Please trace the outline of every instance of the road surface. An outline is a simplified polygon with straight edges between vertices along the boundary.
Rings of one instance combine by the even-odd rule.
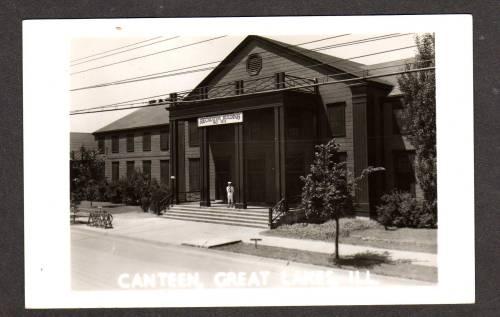
[[[156,289],[169,288],[191,288],[266,287],[330,287],[360,285],[427,285],[422,282],[372,275],[363,272],[355,272],[252,256],[214,250],[175,245],[157,244],[108,235],[101,233],[71,230],[72,289],[78,290]]]

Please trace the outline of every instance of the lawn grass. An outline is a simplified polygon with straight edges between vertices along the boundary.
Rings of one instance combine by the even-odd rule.
[[[92,207],[90,206],[90,202],[88,201],[82,201],[78,206],[78,207],[87,208],[96,208],[100,206],[101,207],[105,210],[113,214],[120,214],[125,213],[138,212],[143,213],[143,212],[140,206],[136,206],[121,204],[117,204],[109,202],[102,202],[96,201],[92,202]]]
[[[412,264],[408,261],[404,260],[391,260],[388,254],[370,253],[371,252],[362,253],[351,256],[343,256],[337,263],[333,260],[332,255],[316,252],[261,245],[256,248],[253,244],[240,242],[240,243],[233,244],[216,247],[215,249],[225,251],[278,259],[302,263],[352,270],[369,270],[370,273],[389,276],[437,283],[437,267],[432,267]]]
[[[432,229],[400,228],[387,230],[381,225],[374,220],[355,218],[342,218],[340,221],[340,243],[359,245],[390,249],[432,253],[437,253],[437,229]],[[327,241],[334,241],[335,237],[335,222],[333,220],[320,224],[302,223],[298,223],[290,225],[282,225],[277,228],[263,232],[262,234],[266,235],[291,238]]]

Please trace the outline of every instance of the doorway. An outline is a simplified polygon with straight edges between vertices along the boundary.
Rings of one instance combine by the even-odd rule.
[[[231,163],[230,158],[218,158],[214,160],[215,170],[215,201],[221,201],[227,204],[227,199],[226,190],[227,182],[231,180]]]
[[[233,125],[221,125],[217,126],[209,127],[208,139],[211,156],[213,163],[214,169],[210,177],[215,178],[212,183],[215,188],[214,192],[215,196],[211,196],[215,201],[227,203],[226,187],[228,181],[234,181],[233,176],[234,169],[235,145],[235,134]]]

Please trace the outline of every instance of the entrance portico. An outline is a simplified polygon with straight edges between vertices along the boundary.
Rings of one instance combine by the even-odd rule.
[[[169,107],[171,128],[177,131],[171,131],[171,143],[175,154],[171,158],[171,175],[175,175],[174,194],[176,203],[188,201],[188,185],[185,165],[191,149],[186,146],[185,123],[196,124],[199,135],[199,206],[210,206],[212,202],[225,197],[225,187],[230,180],[235,188],[234,200],[237,208],[246,209],[248,204],[271,206],[283,198],[289,197],[287,186],[294,189],[293,195],[297,195],[298,185],[289,183],[299,182],[298,175],[304,175],[307,164],[311,162],[313,150],[317,135],[313,128],[316,124],[317,95],[295,91],[283,91],[259,95],[249,96],[244,95],[224,100],[207,100],[180,104]],[[286,120],[292,118],[296,108],[301,108],[301,119],[304,123],[299,132],[297,126],[291,126],[293,132],[288,136]],[[295,170],[288,171],[295,174],[287,180],[287,161],[295,165]],[[223,115],[230,119],[241,115],[240,120],[223,120]],[[303,134],[305,130],[310,131],[313,135]],[[287,138],[291,143],[287,152]]]

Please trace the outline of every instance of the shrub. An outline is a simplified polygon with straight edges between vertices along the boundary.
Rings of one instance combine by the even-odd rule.
[[[105,200],[115,203],[123,203],[129,205],[139,205],[144,212],[153,211],[154,213],[159,214],[168,207],[170,201],[171,193],[167,185],[163,184],[160,185],[154,178],[151,180],[141,172],[137,171],[127,178],[123,178],[118,181],[110,183],[103,183]]]
[[[159,185],[157,181],[154,178],[151,183],[150,190],[150,195],[149,208],[156,214],[160,214],[162,210],[164,210],[169,206],[171,194],[169,189],[167,185],[163,184]]]
[[[396,190],[381,197],[382,203],[381,205],[377,206],[378,221],[387,228],[391,226],[400,227],[412,227],[416,228],[431,227],[435,227],[435,219],[425,206],[419,203],[410,193]]]
[[[126,178],[121,178],[119,181],[119,186],[121,190],[122,195],[121,202],[128,205],[139,205],[143,206],[143,198],[149,194],[149,189],[151,182],[142,172],[136,170],[130,177]],[[146,209],[144,210],[145,212],[148,210],[145,204]]]
[[[113,183],[109,183],[105,194],[107,199],[106,200],[111,202],[114,203],[118,203],[122,202],[122,189],[119,183],[120,182],[111,182]]]

